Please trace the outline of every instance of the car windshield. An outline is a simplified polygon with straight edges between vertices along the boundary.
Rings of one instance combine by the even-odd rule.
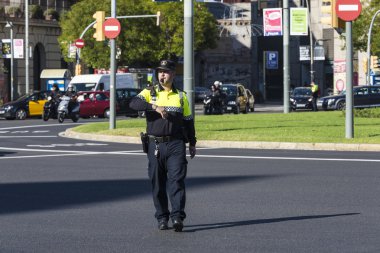
[[[74,85],[73,83],[74,89],[74,90],[79,91],[89,91],[95,88],[96,83],[75,83]]]
[[[235,95],[236,97],[237,93],[237,87],[233,86],[223,86],[223,84],[221,88],[222,92],[223,92],[228,95]]]
[[[30,94],[26,94],[22,96],[17,99],[16,101],[20,101],[25,100],[28,96],[29,98]]]
[[[294,96],[311,96],[312,94],[312,93],[311,89],[307,88],[296,88],[295,90],[294,88],[293,95]]]

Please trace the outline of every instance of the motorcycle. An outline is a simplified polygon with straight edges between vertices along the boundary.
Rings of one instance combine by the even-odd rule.
[[[80,116],[79,113],[79,103],[74,99],[68,96],[65,95],[60,98],[60,100],[61,100],[58,106],[58,119],[59,123],[63,123],[65,118],[68,117],[70,117],[74,123],[78,121]],[[69,110],[69,106],[70,102],[73,104],[71,110],[70,112]]]
[[[44,104],[43,113],[43,120],[46,121],[48,121],[50,117],[51,118],[57,119],[57,108],[59,103],[56,99],[51,96],[48,96],[47,100],[49,100]]]
[[[216,114],[223,114],[224,112],[224,108],[222,99],[220,97],[216,97],[212,95],[208,95],[210,96],[206,96],[203,101],[204,105],[204,113],[205,115]]]

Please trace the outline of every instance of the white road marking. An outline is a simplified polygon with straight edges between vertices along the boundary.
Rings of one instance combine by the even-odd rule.
[[[94,121],[83,123],[64,123],[52,124],[36,125],[24,126],[10,127],[0,128],[0,130],[18,129],[29,128],[43,127],[58,126],[78,125],[82,125],[97,122],[105,122],[101,120],[94,120]]]
[[[48,144],[44,145],[40,144],[36,144],[26,145],[28,147],[39,147],[43,148],[50,147],[69,147],[73,146],[77,147],[88,146],[106,146],[109,144],[97,143],[74,143],[72,144]]]
[[[123,151],[97,152],[87,151],[79,151],[57,150],[33,149],[11,148],[4,147],[0,147],[0,150],[20,151],[39,152],[44,152],[59,153],[61,154],[47,155],[25,156],[4,157],[0,157],[0,159],[30,158],[37,158],[53,156],[63,156],[86,155],[142,155],[146,156],[147,155],[141,151],[143,150]],[[196,155],[196,157],[201,158],[218,158],[241,159],[256,159],[279,160],[293,160],[316,161],[321,161],[354,162],[373,162],[380,163],[380,159],[355,159],[333,158],[323,158],[301,157],[283,157],[261,156],[235,156],[213,155]]]
[[[0,138],[50,138],[54,137],[55,138],[59,136],[57,135],[53,135],[39,136],[35,135],[37,136],[0,136]]]

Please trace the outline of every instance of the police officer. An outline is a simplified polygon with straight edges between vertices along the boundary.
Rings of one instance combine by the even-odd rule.
[[[311,83],[312,97],[312,101],[313,111],[318,111],[317,105],[317,101],[319,94],[319,88],[317,84],[313,82]]]
[[[169,217],[172,221],[173,227],[176,232],[181,232],[183,228],[183,221],[186,216],[184,209],[186,200],[185,183],[185,179],[187,171],[186,148],[185,142],[189,141],[189,149],[190,157],[193,158],[196,153],[196,141],[194,124],[187,98],[185,93],[174,86],[173,82],[175,74],[175,62],[168,60],[162,60],[156,70],[159,83],[154,86],[148,87],[131,100],[130,107],[135,110],[141,110],[146,111],[148,147],[147,153],[149,161],[148,170],[149,176],[152,186],[153,201],[156,210],[155,215],[158,222],[158,229],[163,230],[168,229],[168,223]],[[168,200],[170,200],[172,210],[169,212]]]

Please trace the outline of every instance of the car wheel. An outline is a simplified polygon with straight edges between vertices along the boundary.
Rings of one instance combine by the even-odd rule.
[[[16,111],[16,119],[21,120],[25,120],[27,115],[26,111],[24,109],[20,109]]]
[[[336,109],[339,110],[344,110],[346,106],[345,101],[339,101],[337,104]]]
[[[236,105],[236,110],[235,108],[234,114],[239,114],[240,112],[240,105]]]
[[[243,113],[246,114],[249,112],[249,104],[246,104],[245,109]]]
[[[106,108],[103,114],[104,119],[105,118],[109,118],[110,116],[110,111],[108,107],[107,110]]]

